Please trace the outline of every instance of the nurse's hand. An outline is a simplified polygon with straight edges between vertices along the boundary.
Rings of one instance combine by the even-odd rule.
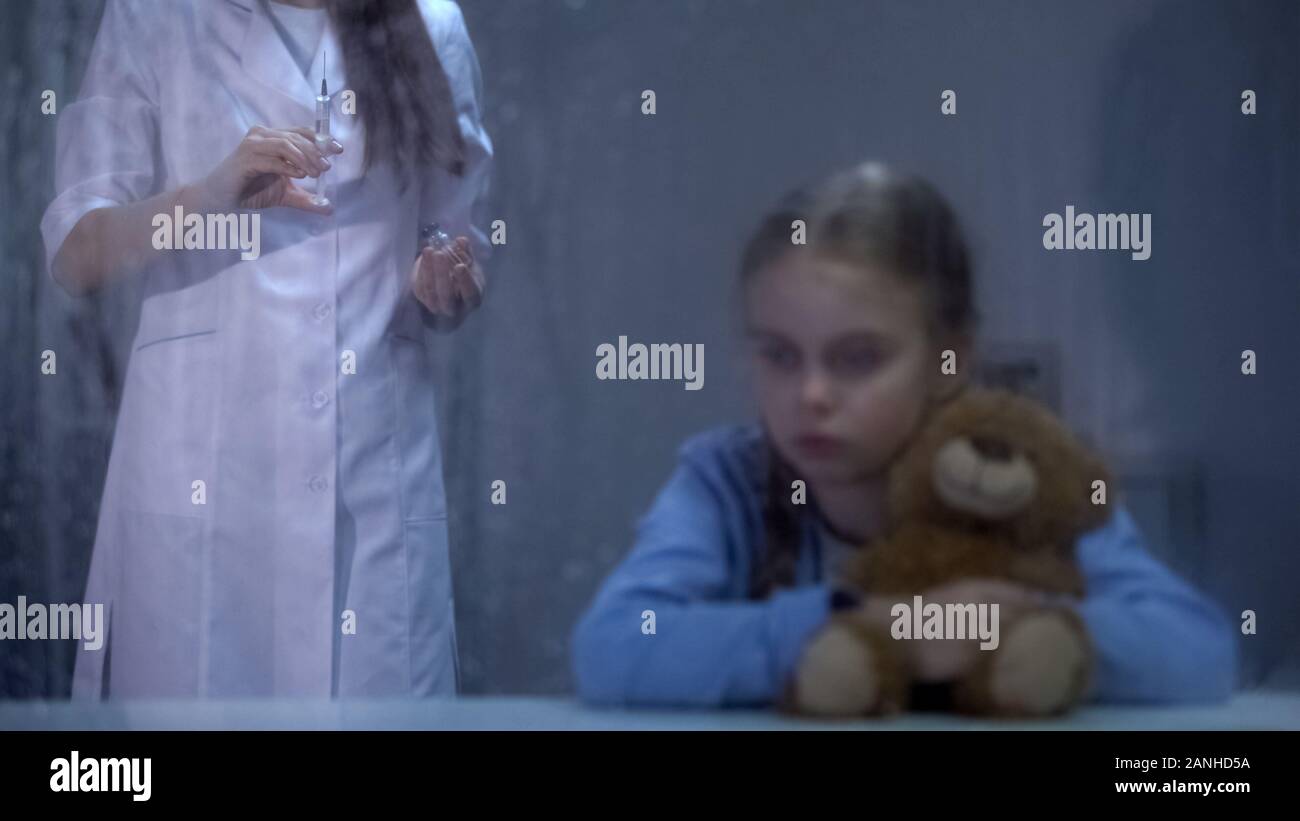
[[[439,250],[424,248],[413,264],[410,279],[413,294],[435,317],[434,328],[442,333],[455,330],[473,310],[481,304],[486,277],[484,272],[473,256],[468,239],[460,235],[451,247]]]
[[[332,214],[332,206],[320,206],[312,202],[314,194],[292,183],[293,178],[317,177],[331,167],[327,155],[342,153],[343,145],[332,139],[323,152],[316,144],[314,132],[304,127],[273,129],[254,126],[248,132],[237,148],[206,177],[195,186],[199,201],[205,211],[223,211],[237,209],[263,209],[281,206],[322,214]]]

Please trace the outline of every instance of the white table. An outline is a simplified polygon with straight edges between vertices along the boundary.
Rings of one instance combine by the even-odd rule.
[[[1059,720],[1011,723],[928,714],[904,716],[882,721],[826,722],[794,719],[762,711],[621,710],[588,707],[570,698],[476,696],[430,699],[302,700],[286,699],[240,700],[148,700],[95,703],[59,701],[0,701],[0,730],[265,730],[365,730],[369,729],[464,730],[776,730],[799,729],[907,730],[917,729],[1141,730],[1300,730],[1300,691],[1255,691],[1236,695],[1229,703],[1215,706],[1165,707],[1088,707]]]

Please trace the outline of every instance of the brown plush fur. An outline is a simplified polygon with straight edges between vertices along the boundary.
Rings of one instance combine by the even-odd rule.
[[[865,546],[844,571],[846,580],[870,596],[909,603],[930,588],[964,579],[1001,579],[1046,592],[1082,597],[1085,583],[1073,556],[1076,538],[1107,520],[1110,504],[1093,504],[1093,481],[1104,480],[1109,503],[1113,503],[1110,472],[1043,405],[1003,390],[967,387],[931,413],[891,467],[887,501],[887,522],[882,537]],[[982,652],[964,678],[950,683],[953,710],[980,715],[1022,716],[1055,713],[1069,708],[1084,696],[1094,663],[1084,623],[1069,608],[1048,606],[1023,610],[999,623],[1000,647]],[[872,668],[862,679],[881,691],[868,715],[906,709],[909,678],[906,643],[852,613],[836,614],[823,630],[850,628],[868,648]],[[827,665],[820,671],[803,662],[796,678],[808,690],[834,675],[843,693],[843,668]],[[782,703],[787,709],[800,712],[801,694],[793,684]],[[1017,631],[1016,627],[1033,619],[1031,628]],[[826,715],[825,699],[815,702]]]

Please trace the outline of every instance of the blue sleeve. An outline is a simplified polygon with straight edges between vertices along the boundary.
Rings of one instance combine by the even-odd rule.
[[[1189,702],[1225,700],[1232,692],[1236,676],[1237,650],[1232,625],[1221,608],[1151,556],[1129,512],[1121,505],[1105,525],[1085,535],[1077,542],[1077,558],[1086,576],[1087,594],[1075,607],[1087,624],[1098,658],[1090,699],[1101,702]]]
[[[699,468],[684,459],[637,526],[635,544],[628,555],[606,580],[572,634],[572,668],[579,697],[591,703],[668,705],[710,707],[769,704],[777,697],[796,664],[807,638],[828,618],[830,594],[824,585],[781,591],[762,602],[732,598],[734,569],[727,557],[724,505],[718,491]],[[643,632],[643,624],[653,612],[655,632]]]

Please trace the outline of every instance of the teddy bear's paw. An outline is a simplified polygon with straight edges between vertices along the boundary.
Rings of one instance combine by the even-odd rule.
[[[1051,610],[1027,615],[1013,623],[1009,636],[1005,637],[994,661],[989,683],[989,694],[1001,713],[1037,716],[1057,713],[1070,706],[1080,692],[1080,682],[1087,668],[1087,650],[1075,625],[1063,614]]]
[[[824,716],[860,716],[870,712],[878,705],[880,686],[874,655],[870,646],[859,632],[845,625],[832,622],[815,637],[805,651],[796,675],[794,697],[796,710],[805,714]]]

